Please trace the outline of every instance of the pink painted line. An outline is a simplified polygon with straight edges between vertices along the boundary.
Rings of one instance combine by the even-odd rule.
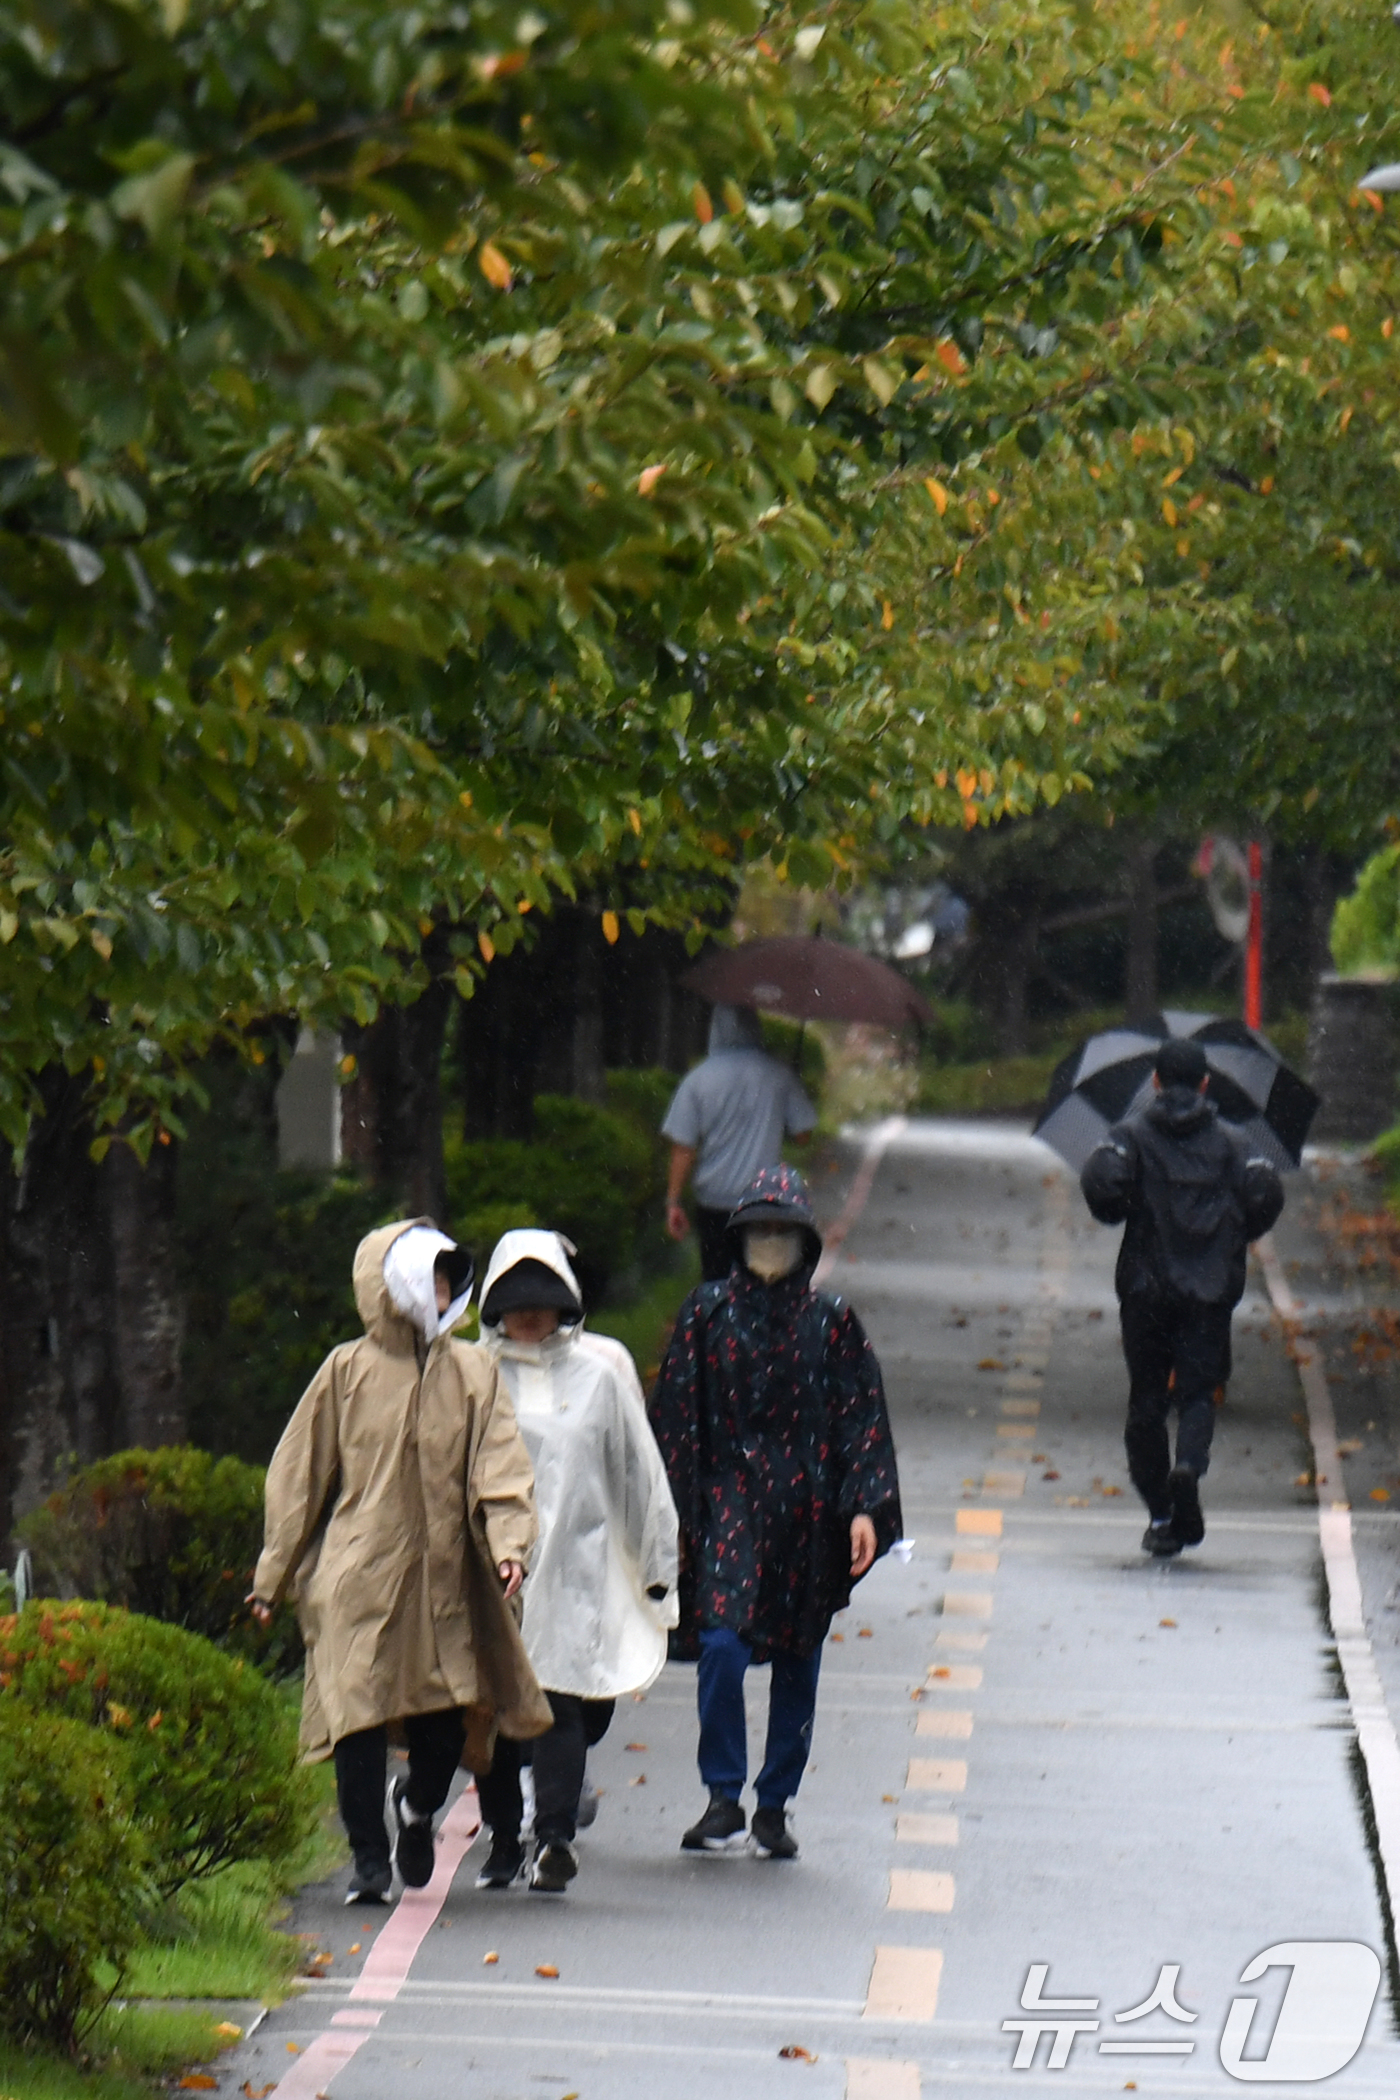
[[[438,1833],[435,1868],[431,1881],[421,1890],[405,1890],[383,1926],[347,1999],[372,2000],[381,2006],[397,1998],[423,1942],[441,1912],[459,1866],[482,1824],[476,1790],[468,1785],[445,1818]],[[367,2024],[359,2031],[349,2031],[346,2012],[335,2013],[331,2026],[310,2043],[275,2089],[275,2100],[316,2100],[369,2038],[379,2015],[364,2011],[347,2016]]]
[[[349,2002],[368,1999],[388,2003],[397,1997],[425,1938],[441,1911],[460,1863],[482,1825],[475,1787],[467,1787],[449,1812],[438,1832],[435,1869],[431,1881],[420,1890],[405,1890],[380,1932],[349,1995]]]
[[[886,1119],[873,1130],[867,1140],[861,1164],[841,1213],[824,1236],[824,1250],[813,1276],[813,1285],[820,1286],[826,1282],[842,1245],[862,1213],[869,1198],[884,1153],[890,1144],[907,1126],[907,1118],[897,1116]]]

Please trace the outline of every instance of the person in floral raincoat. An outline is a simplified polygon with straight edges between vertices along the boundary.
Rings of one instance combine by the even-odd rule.
[[[853,1586],[901,1534],[896,1464],[879,1365],[855,1313],[840,1299],[813,1291],[811,1280],[822,1246],[805,1183],[795,1169],[765,1168],[753,1179],[730,1218],[731,1270],[727,1280],[701,1283],[683,1306],[652,1397],[651,1414],[679,1513],[683,1570],[675,1653],[699,1658],[699,1767],[711,1804],[681,1842],[691,1852],[742,1845],[747,1821],[739,1802],[747,1777],[743,1676],[750,1661],[772,1662],[768,1733],[750,1834],[760,1855],[790,1860],[798,1850],[786,1818],[810,1752],[821,1652],[833,1614],[848,1603]]]

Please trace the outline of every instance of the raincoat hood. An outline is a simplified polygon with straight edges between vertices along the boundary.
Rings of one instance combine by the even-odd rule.
[[[449,1332],[462,1320],[471,1298],[471,1276],[441,1316],[437,1311],[434,1265],[439,1254],[457,1251],[456,1244],[426,1219],[399,1221],[368,1234],[358,1246],[352,1270],[356,1304],[368,1336],[386,1345],[392,1341],[396,1327],[408,1326],[428,1343]]]
[[[733,1258],[743,1262],[743,1230],[749,1226],[770,1230],[793,1224],[801,1229],[804,1236],[803,1268],[814,1268],[821,1256],[823,1243],[805,1180],[797,1170],[785,1164],[761,1169],[746,1188],[729,1219],[727,1233]]]
[[[763,1049],[761,1022],[757,1012],[751,1007],[719,1004],[714,1007],[710,1023],[707,1048],[710,1054],[733,1049]]]
[[[481,1304],[483,1324],[492,1327],[498,1324],[500,1315],[490,1303],[494,1289],[510,1270],[524,1262],[539,1264],[563,1285],[572,1299],[575,1320],[582,1316],[582,1291],[570,1259],[577,1251],[562,1235],[547,1229],[513,1229],[502,1236],[493,1251],[482,1290]]]

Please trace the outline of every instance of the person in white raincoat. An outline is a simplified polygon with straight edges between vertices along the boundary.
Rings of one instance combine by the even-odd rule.
[[[578,1870],[574,1842],[588,1749],[606,1733],[617,1697],[649,1688],[667,1660],[668,1631],[677,1622],[678,1528],[675,1506],[631,1357],[620,1343],[583,1332],[581,1296],[568,1242],[549,1230],[514,1230],[503,1236],[492,1256],[481,1300],[482,1329],[533,1464],[540,1533],[523,1593],[522,1633],[531,1663],[554,1714],[554,1726],[532,1744],[535,1797],[535,1851],[529,1878],[533,1889],[561,1893]],[[483,1815],[493,1835],[479,1887],[508,1888],[523,1871],[521,1745],[500,1739],[490,1774],[478,1781]]]

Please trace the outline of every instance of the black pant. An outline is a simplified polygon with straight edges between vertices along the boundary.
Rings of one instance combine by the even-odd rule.
[[[732,1256],[727,1240],[729,1210],[696,1206],[695,1221],[700,1250],[703,1281],[723,1280],[728,1277],[732,1264]]]
[[[1131,1381],[1125,1440],[1130,1476],[1155,1521],[1172,1514],[1167,1484],[1172,1463],[1167,1418],[1173,1405],[1178,1411],[1176,1463],[1201,1476],[1207,1471],[1214,1429],[1217,1391],[1222,1391],[1231,1371],[1230,1331],[1232,1307],[1166,1297],[1136,1295],[1121,1302],[1122,1343]]]
[[[576,1833],[578,1808],[584,1781],[587,1751],[604,1737],[614,1715],[614,1700],[586,1700],[574,1695],[547,1691],[555,1723],[547,1733],[526,1744],[498,1737],[490,1773],[477,1779],[483,1818],[496,1836],[519,1836],[523,1813],[520,1772],[527,1759],[532,1763],[535,1783],[535,1835],[540,1842],[572,1841]]]
[[[385,1819],[388,1744],[386,1727],[380,1726],[344,1736],[333,1746],[339,1811],[358,1867],[389,1864],[390,1848]],[[434,1814],[444,1804],[466,1739],[461,1711],[450,1709],[406,1718],[405,1727],[410,1758],[406,1802],[417,1814]]]

